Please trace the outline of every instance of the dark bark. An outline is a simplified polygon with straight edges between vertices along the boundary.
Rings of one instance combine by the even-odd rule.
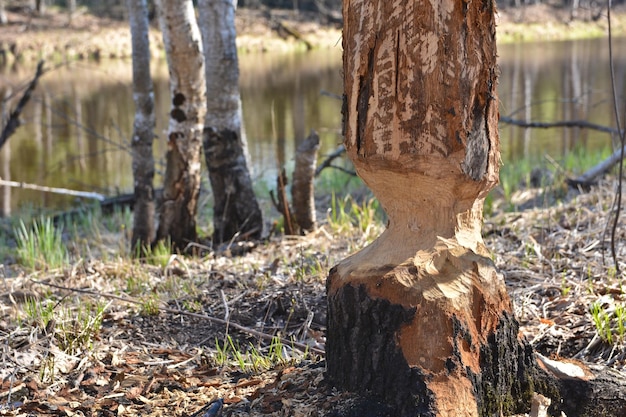
[[[355,392],[370,392],[382,400],[395,416],[440,416],[441,412],[436,402],[436,395],[429,387],[433,380],[440,378],[408,364],[397,342],[403,327],[411,325],[419,308],[403,306],[369,294],[366,287],[348,285],[340,288],[337,294],[329,298],[328,321],[328,340],[326,347],[329,379],[333,384]],[[455,316],[443,326],[452,326],[452,353],[445,361],[445,372],[453,379],[459,371],[466,372],[472,387],[480,416],[491,416],[503,411],[505,415],[524,411],[529,405],[539,370],[534,360],[532,349],[525,342],[518,340],[518,324],[510,314],[504,313],[497,327],[488,337],[487,343],[482,344],[474,339],[465,324]],[[468,346],[480,346],[480,372],[473,372],[465,361],[464,352]],[[334,285],[332,281],[338,277],[332,269],[329,278],[329,288]]]
[[[37,83],[43,72],[44,61],[40,61],[37,67],[35,75],[27,87],[15,108],[9,115],[8,119],[0,134],[0,150],[4,144],[20,125],[20,115],[30,98],[37,85]]]
[[[153,142],[155,122],[153,88],[150,71],[149,26],[147,0],[128,0],[128,5],[132,39],[133,73],[133,86],[135,106],[134,132],[131,144],[133,161],[134,197],[133,227],[131,245],[134,253],[137,248],[148,248],[155,236],[155,204],[153,180],[155,170],[152,146]]]
[[[377,416],[412,417],[440,416],[441,412],[436,408],[435,395],[428,387],[433,381],[432,375],[424,374],[419,367],[410,366],[405,359],[397,342],[403,327],[410,325],[419,309],[406,307],[369,294],[365,286],[350,286],[343,286],[334,297],[330,298],[328,307],[327,378],[333,384],[358,393],[368,393],[369,400],[381,410]],[[530,345],[519,337],[519,325],[511,314],[504,313],[495,329],[480,346],[479,373],[466,369],[480,416],[496,416],[527,412],[530,406],[533,393],[539,393],[552,400],[551,415],[559,415],[562,410],[568,417],[620,417],[626,415],[626,375],[609,368],[578,363],[585,375],[578,377],[564,374],[547,367],[537,360]],[[463,364],[463,346],[479,344],[457,317],[451,320],[454,350],[445,363],[446,371],[452,376]],[[329,278],[329,288],[338,275],[332,269]],[[355,415],[352,410],[337,414],[342,416]]]
[[[262,214],[256,199],[247,167],[244,153],[239,140],[235,132],[228,130],[223,130],[219,132],[212,128],[205,128],[203,141],[206,163],[209,170],[209,176],[215,200],[214,213],[214,226],[213,243],[216,245],[232,239],[238,240],[245,239],[259,239],[262,233]]]
[[[296,151],[296,158],[292,184],[292,198],[293,210],[297,224],[303,232],[309,232],[315,229],[316,225],[314,190],[314,180],[317,158],[317,154],[320,145],[319,136],[314,130],[310,135],[299,145]]]
[[[236,0],[199,0],[198,4],[206,69],[205,74],[207,90],[207,109],[203,139],[206,160],[215,202],[213,243],[218,244],[231,240],[252,239],[260,238],[263,229],[262,215],[254,193],[247,163],[247,144],[241,128],[241,103],[239,89],[239,71],[236,44],[235,16]]]

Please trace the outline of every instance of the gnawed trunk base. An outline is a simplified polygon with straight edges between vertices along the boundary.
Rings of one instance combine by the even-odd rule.
[[[390,415],[411,417],[420,416],[489,416],[523,411],[529,406],[538,370],[530,347],[518,338],[518,324],[508,312],[502,312],[499,323],[484,343],[473,339],[465,325],[456,316],[451,319],[451,354],[443,360],[444,368],[436,372],[408,363],[398,341],[403,330],[412,323],[421,308],[402,306],[370,295],[365,285],[346,284],[329,295],[328,336],[326,350],[328,370],[327,377],[332,384],[344,390],[370,394],[381,399],[390,409]],[[479,373],[467,354],[468,346],[479,346]],[[338,277],[334,269],[329,276],[329,289]]]

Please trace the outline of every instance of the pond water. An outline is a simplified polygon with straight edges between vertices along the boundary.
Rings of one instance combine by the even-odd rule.
[[[134,114],[131,83],[131,61],[114,61],[99,64],[80,62],[58,67],[43,77],[31,101],[21,117],[24,124],[0,151],[0,178],[46,186],[98,192],[107,195],[132,192],[132,176],[129,144]],[[244,127],[249,146],[255,181],[263,181],[273,189],[278,170],[283,166],[292,167],[295,147],[314,128],[320,133],[322,144],[320,159],[341,144],[341,102],[332,96],[342,94],[340,45],[333,49],[295,54],[241,55],[240,60]],[[499,47],[501,73],[499,87],[500,115],[545,122],[578,119],[605,125],[615,125],[611,104],[607,41],[603,40],[577,41],[504,45]],[[593,152],[610,146],[610,137],[606,134],[590,131],[553,129],[543,130],[518,128],[501,124],[502,159],[505,164],[517,164],[521,159],[540,160],[547,154],[558,161],[575,149]],[[17,214],[22,207],[66,208],[78,204],[75,198],[37,191],[0,187],[0,214]],[[165,131],[170,100],[165,62],[154,62],[152,69],[154,79],[157,120],[155,151],[158,172],[164,172]],[[33,77],[33,67],[0,70],[0,90],[7,86],[16,88]],[[626,74],[626,41],[619,39],[615,46],[615,71],[621,93]],[[160,187],[162,179],[157,175],[155,186]]]

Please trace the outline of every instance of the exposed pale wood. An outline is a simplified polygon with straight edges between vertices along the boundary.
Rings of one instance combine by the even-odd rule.
[[[467,417],[515,411],[531,403],[532,352],[521,345],[502,277],[497,273],[481,238],[483,199],[498,180],[499,154],[496,90],[497,78],[494,3],[456,1],[431,2],[392,0],[351,0],[343,3],[344,28],[345,148],[360,177],[372,190],[389,217],[388,227],[374,243],[333,267],[328,279],[329,314],[327,348],[328,377],[337,387],[380,395],[397,416]]]

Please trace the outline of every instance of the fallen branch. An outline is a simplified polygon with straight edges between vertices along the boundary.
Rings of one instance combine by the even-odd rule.
[[[526,128],[545,128],[543,129],[560,127],[571,128],[584,128],[614,134],[619,134],[619,130],[617,129],[581,120],[560,121],[554,122],[531,122],[515,119],[508,117],[500,117],[499,121],[504,123]]]
[[[202,314],[166,307],[159,307],[159,311],[172,314],[179,314],[187,316],[206,320],[218,324],[231,327],[248,334],[267,340],[274,340],[276,336],[258,331],[238,324],[230,321]],[[41,281],[34,279],[30,279],[33,283],[67,291],[91,295],[130,303],[136,305],[143,305],[144,303],[138,300],[128,297],[124,297],[106,293],[99,292],[91,290],[68,287]],[[286,345],[291,345],[299,348],[305,351],[311,351],[321,355],[325,354],[324,350],[296,341],[280,338],[281,342]]]
[[[15,109],[11,112],[7,122],[0,134],[0,150],[8,139],[16,130],[20,125],[20,115],[30,98],[36,86],[39,79],[43,73],[43,68],[44,62],[43,60],[38,63],[35,75],[27,87],[19,101]]]
[[[612,134],[620,135],[624,132],[618,129],[581,120],[562,121],[552,122],[529,122],[521,120],[513,119],[509,117],[501,117],[500,122],[526,128],[553,128],[557,127],[572,128],[582,128],[594,130]],[[594,183],[596,178],[605,173],[615,165],[622,159],[622,148],[619,148],[610,156],[578,177],[573,179],[567,179],[566,183],[571,186],[576,187],[589,187]]]
[[[625,147],[615,150],[612,155],[605,159],[603,161],[591,168],[581,175],[573,179],[567,179],[566,181],[568,185],[575,187],[579,186],[584,187],[589,187],[594,183],[596,178],[610,170],[615,165],[622,159],[622,151],[626,152],[626,145]]]
[[[16,188],[29,189],[45,192],[74,196],[93,199],[97,200],[101,202],[105,201],[106,197],[101,194],[93,192],[87,192],[61,188],[43,186],[21,182],[12,181],[0,179],[0,186],[7,186]]]

